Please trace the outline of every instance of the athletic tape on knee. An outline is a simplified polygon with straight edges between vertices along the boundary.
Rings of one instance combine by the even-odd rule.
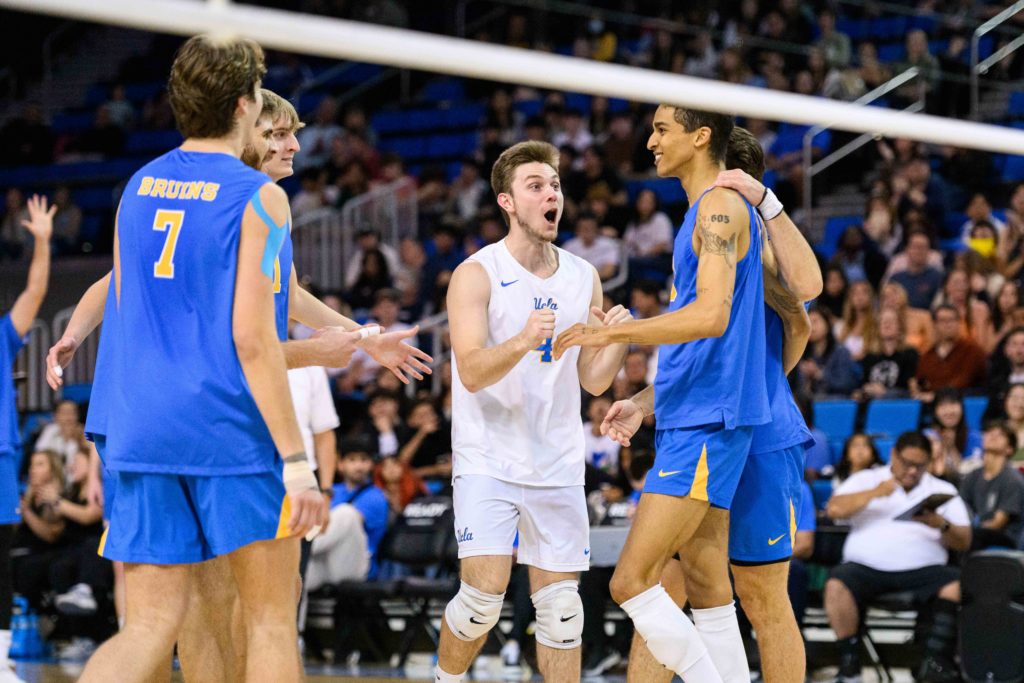
[[[487,633],[499,620],[505,593],[498,595],[485,593],[461,581],[460,590],[448,604],[445,611],[445,620],[455,636],[461,640],[468,642],[476,640]]]
[[[622,603],[621,606],[631,619],[636,630],[645,641],[650,652],[660,663],[680,676],[707,654],[707,650],[694,626],[659,583],[646,591]]]
[[[538,643],[555,649],[572,649],[580,646],[583,628],[583,606],[578,591],[578,580],[566,580],[549,585],[530,596],[536,611],[536,639]]]

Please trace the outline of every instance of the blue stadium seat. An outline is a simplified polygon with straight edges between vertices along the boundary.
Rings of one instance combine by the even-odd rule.
[[[617,98],[610,98],[608,104],[608,110],[612,113],[616,113],[628,110],[630,105],[628,100]]]
[[[68,112],[56,114],[52,120],[52,130],[56,135],[81,132],[89,129],[93,126],[95,119],[95,112],[90,110],[83,112]]]
[[[963,399],[964,416],[966,425],[970,430],[980,430],[983,416],[988,406],[988,397],[984,396],[970,396]]]
[[[131,102],[137,104],[142,104],[158,95],[165,89],[166,85],[164,81],[153,81],[153,82],[129,84],[125,85],[125,97]]]
[[[1016,91],[1011,94],[1009,102],[1008,113],[1011,115],[1018,117],[1024,117],[1024,91]]]
[[[875,436],[895,438],[904,432],[917,429],[920,421],[921,405],[920,401],[909,399],[883,400],[873,400],[868,404],[865,425],[865,433]]]
[[[95,84],[90,86],[86,94],[84,106],[90,108],[95,108],[103,104],[109,100],[109,88],[104,84]]]
[[[389,135],[407,130],[409,117],[407,112],[399,111],[381,111],[371,117],[371,126],[379,135]]]
[[[539,99],[533,100],[524,100],[515,102],[513,108],[527,117],[536,116],[541,113],[543,106],[543,102]]]
[[[814,500],[815,509],[821,510],[825,509],[830,498],[831,498],[833,489],[832,480],[827,478],[818,479],[811,483],[811,488]]]
[[[855,401],[842,399],[840,400],[831,400],[815,401],[813,405],[814,425],[824,433],[830,441],[844,441],[853,434],[858,405]]]
[[[671,179],[659,179],[655,180],[633,180],[626,183],[627,194],[631,203],[642,190],[649,189],[654,192],[662,206],[688,202],[685,191],[677,180]]]
[[[420,98],[424,101],[431,102],[454,101],[463,99],[465,95],[463,83],[461,79],[449,79],[436,79],[426,84],[420,94]]]
[[[442,111],[442,117],[445,127],[450,129],[471,128],[476,129],[479,125],[483,118],[485,113],[485,106],[477,104],[470,104],[450,108]]]
[[[1004,182],[1018,182],[1024,180],[1024,156],[1018,156],[1009,156],[1003,169],[1001,176]]]
[[[180,145],[183,140],[178,130],[161,130],[157,131],[138,131],[128,134],[124,150],[127,154],[142,155],[162,154]]]
[[[847,215],[845,216],[835,216],[828,219],[825,224],[824,233],[822,240],[816,247],[818,252],[827,259],[831,259],[838,247],[839,241],[842,235],[850,226],[861,225],[864,219],[858,215]]]
[[[878,46],[878,58],[880,62],[885,63],[900,61],[904,59],[906,55],[906,50],[904,45],[901,41],[900,43],[895,43],[885,44]]]
[[[112,188],[108,186],[102,186],[78,189],[73,192],[73,197],[74,201],[82,211],[108,210],[114,208],[114,201]]]
[[[895,439],[889,438],[875,437],[877,438],[873,438],[873,442],[883,463],[888,464],[890,461],[893,448],[895,443]]]
[[[950,212],[945,214],[943,227],[944,233],[952,238],[961,238],[961,229],[963,225],[968,219],[966,213],[960,212]]]

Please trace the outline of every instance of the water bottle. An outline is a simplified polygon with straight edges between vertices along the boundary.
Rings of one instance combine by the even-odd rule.
[[[20,596],[14,598],[14,611],[11,624],[12,638],[9,653],[9,658],[23,658],[27,656],[26,652],[28,631],[27,630],[28,625],[27,620],[28,603],[26,599]]]

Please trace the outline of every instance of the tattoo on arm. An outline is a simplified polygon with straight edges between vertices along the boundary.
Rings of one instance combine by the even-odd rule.
[[[793,314],[800,311],[801,307],[797,301],[792,297],[785,294],[772,287],[765,287],[765,296],[768,301],[769,305],[777,311]]]
[[[731,232],[728,241],[711,230],[712,223],[728,224],[730,220],[729,216],[724,214],[715,214],[708,216],[698,216],[697,228],[702,244],[701,253],[723,256],[730,267],[735,267],[737,250],[737,233]]]

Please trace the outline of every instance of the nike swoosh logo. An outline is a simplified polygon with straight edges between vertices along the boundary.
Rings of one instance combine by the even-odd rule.
[[[662,478],[670,476],[677,474],[681,472],[681,470],[666,472],[663,470],[659,470],[658,477]]]
[[[478,621],[475,620],[475,617],[471,616],[469,622],[478,625],[484,625],[484,622]]]
[[[519,279],[508,282],[501,281],[500,283],[502,287],[507,287],[519,281],[517,280]]]
[[[774,545],[787,535],[783,534],[774,539],[769,539],[768,541],[768,545],[772,547]]]
[[[561,616],[560,621],[564,623],[578,616],[578,614],[574,614],[568,617],[562,617]]]
[[[585,555],[585,556],[590,554],[590,549],[588,548],[589,549],[585,549],[583,554]]]

